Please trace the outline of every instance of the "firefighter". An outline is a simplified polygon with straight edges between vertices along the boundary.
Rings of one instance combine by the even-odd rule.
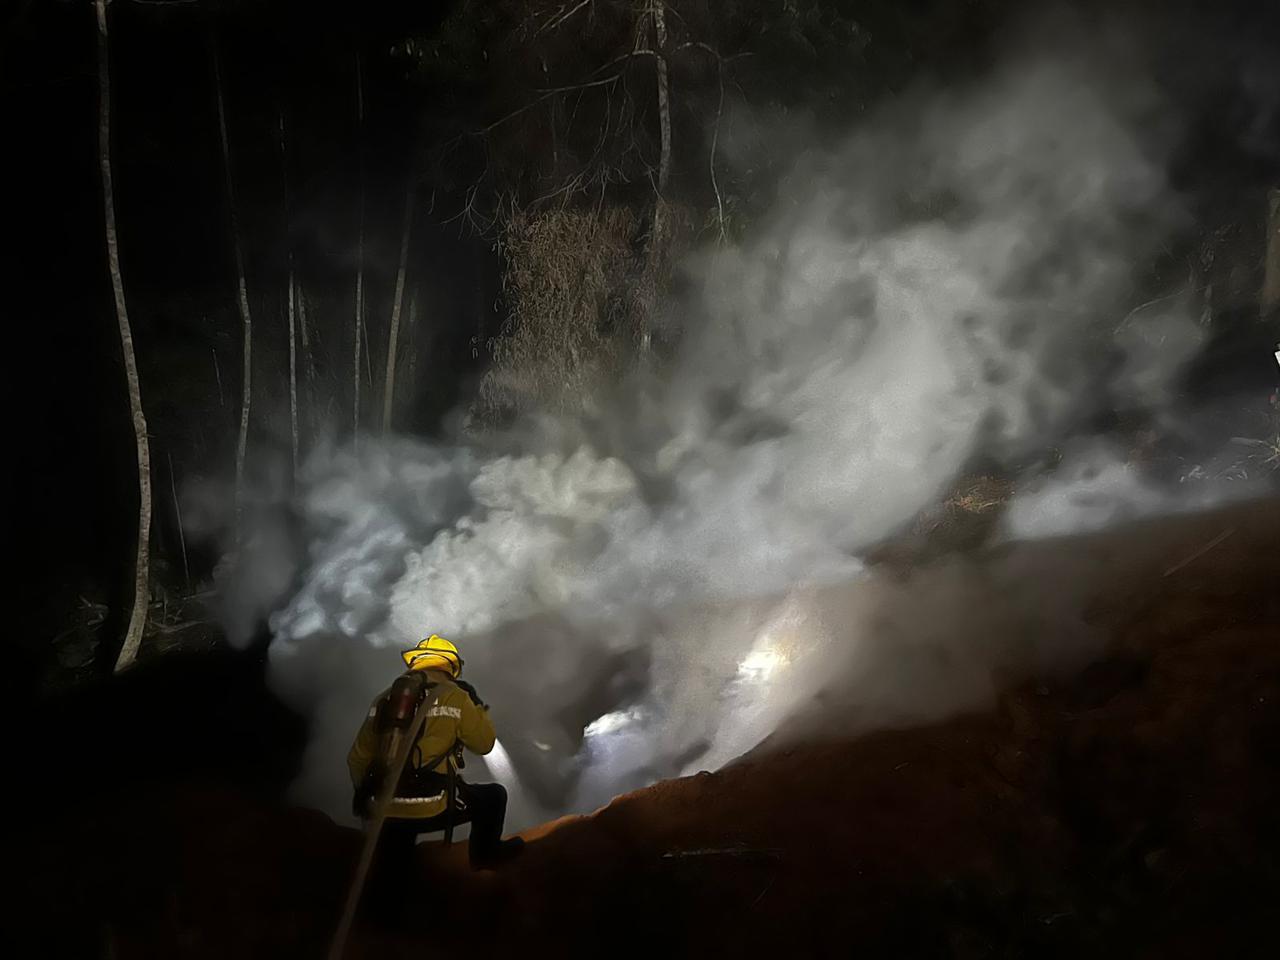
[[[507,798],[506,789],[498,783],[470,784],[457,775],[463,748],[482,756],[492,751],[496,737],[487,707],[470,684],[458,679],[464,662],[454,644],[434,634],[402,654],[408,672],[403,679],[425,678],[425,688],[439,695],[427,709],[428,718],[406,764],[388,811],[379,843],[379,871],[394,884],[406,879],[411,869],[413,850],[419,834],[443,830],[452,825],[471,823],[469,854],[473,869],[495,868],[521,851],[524,842],[518,837],[502,840]],[[353,809],[358,816],[367,817],[379,788],[385,759],[378,756],[381,737],[395,684],[373,702],[350,751],[347,762],[355,790]]]

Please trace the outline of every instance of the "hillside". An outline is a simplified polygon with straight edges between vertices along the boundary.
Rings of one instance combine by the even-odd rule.
[[[527,855],[501,874],[469,874],[455,850],[423,846],[420,883],[405,893],[406,927],[388,932],[366,923],[358,930],[351,956],[544,955],[1078,957],[1273,956],[1280,848],[1280,508],[1267,502],[996,553],[982,562],[992,568],[1013,562],[1033,576],[1049,568],[1096,570],[1085,617],[1108,638],[1106,654],[1079,671],[1017,682],[990,708],[934,723],[858,736],[813,715],[725,770],[662,783],[617,799],[592,816],[569,818],[529,831]],[[38,933],[49,954],[131,957],[322,956],[359,837],[318,814],[257,799],[257,793],[187,776],[102,792],[79,784],[92,801],[38,820],[19,840],[25,883],[16,903],[19,933]]]

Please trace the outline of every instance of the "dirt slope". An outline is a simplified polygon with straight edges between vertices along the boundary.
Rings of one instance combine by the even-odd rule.
[[[1280,506],[1269,502],[1036,548],[1076,554],[1111,572],[1095,590],[1086,616],[1110,639],[1107,655],[1067,679],[1032,678],[1004,692],[993,708],[917,728],[770,745],[724,771],[663,783],[618,799],[591,817],[568,819],[530,831],[527,855],[501,874],[470,875],[454,850],[422,846],[422,875],[406,896],[406,925],[397,931],[363,923],[350,955],[371,957],[565,955],[1108,957],[1275,956],[1280,936]],[[314,813],[260,803],[244,793],[189,783],[126,788],[59,822],[53,834],[28,831],[18,850],[26,879],[11,932],[40,931],[50,955],[137,957],[321,956],[359,837]]]

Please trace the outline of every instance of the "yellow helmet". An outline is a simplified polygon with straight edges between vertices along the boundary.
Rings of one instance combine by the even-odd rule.
[[[445,671],[455,678],[459,676],[464,661],[453,643],[437,635],[433,634],[412,648],[401,653],[407,667],[411,670],[424,670],[433,669]]]

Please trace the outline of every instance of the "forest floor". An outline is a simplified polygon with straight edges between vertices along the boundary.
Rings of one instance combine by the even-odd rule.
[[[1070,676],[1035,677],[1004,690],[990,707],[927,725],[854,736],[779,736],[725,770],[661,783],[622,797],[590,816],[568,818],[527,831],[527,853],[501,872],[473,874],[464,867],[464,847],[420,846],[421,874],[403,896],[404,921],[392,929],[364,919],[352,939],[351,957],[617,955],[960,957],[1140,957],[1275,956],[1280,946],[1280,506],[1271,500],[1036,546],[1100,565],[1124,558],[1092,595],[1087,617],[1109,640],[1104,654]],[[316,812],[289,807],[218,775],[186,772],[163,778],[118,777],[103,789],[90,782],[34,818],[10,847],[24,878],[9,933],[39,936],[46,955],[130,957],[322,957],[361,838]],[[127,751],[147,750],[145,731]]]

